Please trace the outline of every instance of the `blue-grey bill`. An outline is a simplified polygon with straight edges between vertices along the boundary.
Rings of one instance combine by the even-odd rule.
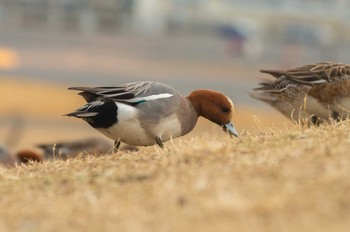
[[[232,122],[230,122],[224,125],[223,126],[224,131],[230,135],[231,136],[233,136],[238,137],[238,133],[235,128]]]

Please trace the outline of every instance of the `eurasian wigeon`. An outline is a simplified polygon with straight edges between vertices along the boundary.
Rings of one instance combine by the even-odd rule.
[[[40,154],[33,150],[21,150],[16,153],[16,157],[21,164],[26,164],[32,162],[41,162],[45,160],[43,156],[43,155]]]
[[[31,161],[39,162],[43,161],[43,159],[41,155],[34,151],[28,150],[23,150],[16,152],[18,153],[13,153],[8,150],[4,146],[0,145],[0,164],[6,167],[13,167],[17,165],[15,164],[26,164],[30,162]]]
[[[335,63],[316,63],[318,64],[306,65],[295,69],[283,70],[261,70],[261,72],[270,74],[276,79],[272,81],[266,81],[261,83],[261,87],[254,89],[255,93],[252,93],[252,96],[269,104],[275,106],[278,110],[283,111],[287,108],[290,110],[296,110],[298,114],[305,118],[310,118],[314,123],[320,121],[330,121],[331,119],[340,120],[348,118],[350,111],[350,65]],[[274,105],[273,102],[279,101],[279,106]],[[283,103],[287,104],[282,108]]]
[[[138,146],[148,146],[156,144],[163,148],[163,142],[187,134],[193,129],[196,124],[198,117],[202,116],[223,127],[224,131],[231,135],[238,136],[237,132],[234,127],[231,121],[234,108],[232,101],[227,97],[221,93],[210,90],[199,90],[193,91],[189,96],[184,97],[173,88],[167,85],[158,82],[146,81],[128,83],[114,87],[73,87],[68,89],[83,91],[79,93],[87,102],[84,106],[71,113],[66,116],[73,116],[84,120],[101,133],[115,141],[115,147],[117,150],[121,142],[131,145]]]
[[[105,139],[97,138],[87,138],[83,139],[67,141],[62,141],[55,143],[39,144],[35,146],[43,150],[44,157],[48,159],[57,158],[65,159],[69,158],[73,158],[81,154],[92,154],[90,155],[99,154],[104,154],[109,153],[113,150],[111,149],[112,145],[110,142]]]

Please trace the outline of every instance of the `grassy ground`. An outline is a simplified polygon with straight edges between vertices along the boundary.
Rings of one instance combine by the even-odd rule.
[[[0,231],[214,231],[346,231],[350,224],[350,182],[349,123],[317,128],[302,128],[293,125],[277,112],[237,105],[234,120],[237,128],[242,134],[239,139],[229,139],[218,126],[201,119],[195,130],[186,136],[167,143],[164,151],[156,147],[143,148],[137,153],[120,153],[104,156],[90,156],[63,161],[59,160],[8,169],[0,166]],[[74,93],[67,91],[65,86],[13,80],[9,78],[1,78],[0,91],[2,95],[0,101],[1,115],[0,140],[5,141],[14,117],[19,136],[15,136],[18,150],[37,143],[76,139],[100,135],[80,120],[67,118],[60,116],[78,107],[84,102]]]
[[[135,153],[122,153],[98,157],[79,158],[66,161],[52,161],[9,169],[0,169],[0,231],[271,231],[347,231],[350,225],[350,151],[349,121],[340,124],[316,128],[301,128],[297,126],[289,126],[283,129],[273,129],[260,125],[258,132],[244,132],[239,139],[231,139],[219,132],[204,136],[178,140],[166,143],[166,148],[162,150],[157,147],[144,148]]]

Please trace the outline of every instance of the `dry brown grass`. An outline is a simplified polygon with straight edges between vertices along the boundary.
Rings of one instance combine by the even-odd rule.
[[[145,148],[135,153],[123,153],[98,157],[89,156],[84,159],[59,160],[2,170],[0,174],[0,231],[270,231],[347,231],[350,225],[350,148],[349,121],[338,125],[327,126],[316,128],[302,128],[295,126],[289,126],[284,129],[272,129],[261,125],[258,131],[244,134],[238,139],[230,139],[222,133],[168,142],[164,150],[154,147]]]

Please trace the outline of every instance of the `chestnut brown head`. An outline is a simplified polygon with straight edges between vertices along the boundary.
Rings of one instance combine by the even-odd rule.
[[[219,92],[214,91],[210,90],[196,90],[191,93],[188,97],[194,108],[199,116],[202,116],[215,123],[223,127],[223,129],[231,135],[238,136],[238,134],[233,125],[231,121],[233,114],[234,106],[231,100],[226,96]]]

